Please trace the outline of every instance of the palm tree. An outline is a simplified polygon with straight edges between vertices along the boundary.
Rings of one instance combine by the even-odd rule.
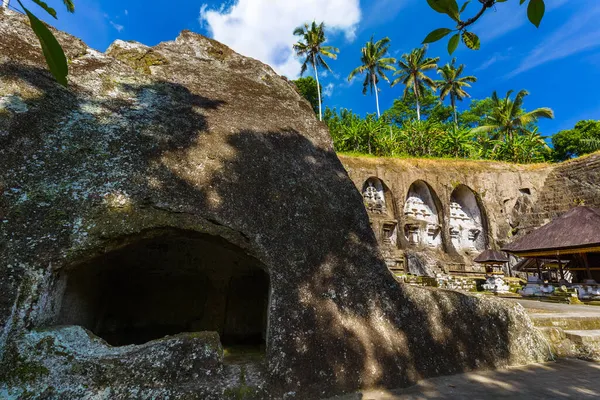
[[[398,61],[398,70],[394,72],[394,75],[400,75],[390,84],[393,86],[400,82],[405,85],[403,99],[406,99],[410,90],[412,90],[416,99],[417,113],[417,119],[421,120],[419,97],[425,92],[427,87],[431,88],[435,90],[436,86],[435,82],[429,77],[422,72],[425,71],[438,68],[437,62],[439,61],[439,57],[433,58],[425,58],[427,47],[412,50],[410,54],[403,54],[401,60]]]
[[[317,67],[323,67],[325,70],[332,71],[323,58],[323,55],[336,60],[339,49],[331,46],[325,46],[322,44],[326,41],[325,32],[325,26],[323,22],[317,25],[314,20],[311,25],[305,24],[299,27],[294,30],[294,35],[302,37],[302,39],[292,46],[298,56],[305,57],[301,69],[301,76],[306,72],[309,63],[314,69],[317,84],[319,111],[319,120],[322,121],[322,108],[321,93]]]
[[[443,101],[450,94],[451,104],[453,109],[455,126],[457,124],[456,100],[462,101],[463,98],[471,96],[463,89],[472,86],[468,83],[473,83],[477,81],[476,76],[469,76],[461,77],[465,67],[463,63],[457,67],[455,65],[456,59],[454,58],[451,62],[437,69],[437,73],[441,75],[442,79],[435,82],[440,90],[440,99]]]
[[[521,134],[526,134],[528,130],[528,125],[536,121],[540,118],[554,118],[554,114],[552,109],[545,107],[539,108],[529,112],[524,112],[522,107],[524,98],[529,94],[525,89],[518,92],[514,100],[510,98],[513,92],[511,89],[504,99],[500,99],[494,90],[492,97],[493,107],[490,113],[486,118],[485,125],[480,126],[473,129],[473,133],[478,133],[483,132],[492,134],[493,139],[512,142],[515,136]]]
[[[390,57],[384,57],[388,53],[390,38],[386,37],[376,42],[373,41],[373,36],[361,50],[362,55],[361,58],[362,65],[354,69],[349,75],[348,80],[351,81],[356,74],[366,74],[363,84],[363,94],[366,94],[368,87],[372,93],[375,92],[378,119],[380,115],[377,84],[380,78],[388,82],[390,81],[385,74],[386,70],[396,71],[393,65],[397,59]]]

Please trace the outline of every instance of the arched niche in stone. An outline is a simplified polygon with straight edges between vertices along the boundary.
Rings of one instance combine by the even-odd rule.
[[[454,249],[460,252],[469,252],[482,251],[486,248],[487,234],[487,224],[485,220],[485,215],[476,196],[474,191],[466,185],[461,184],[456,187],[451,194],[450,203],[449,236]]]
[[[403,209],[404,215],[404,232],[405,238],[409,245],[414,246],[424,246],[434,248],[438,248],[442,246],[441,226],[440,222],[438,202],[434,191],[425,181],[417,180],[410,186]]]
[[[266,266],[237,246],[219,237],[192,231],[168,228],[148,231],[122,239],[126,244],[71,267],[57,272],[57,289],[52,292],[56,312],[49,325],[80,325],[114,346],[141,344],[170,335],[186,332],[214,331],[218,333],[223,347],[251,346],[264,353],[268,328],[268,307],[270,295],[270,281]]]
[[[371,226],[376,235],[378,240],[381,244],[395,246],[397,245],[397,221],[395,217],[393,199],[390,191],[386,185],[378,178],[374,177],[369,177],[363,185],[362,193],[364,204],[369,216],[371,222]]]

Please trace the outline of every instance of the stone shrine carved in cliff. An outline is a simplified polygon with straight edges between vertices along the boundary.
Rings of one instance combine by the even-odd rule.
[[[449,232],[452,245],[457,251],[469,252],[481,250],[485,249],[485,236],[483,231],[482,214],[474,194],[468,187],[461,185],[452,192],[450,207],[450,221]]]
[[[379,180],[373,179],[369,179],[366,183],[363,192],[363,197],[365,206],[369,212],[380,214],[386,214],[387,211],[383,186]]]
[[[433,197],[428,186],[423,182],[417,182],[411,186],[404,208],[404,214],[406,221],[404,228],[405,237],[409,244],[415,246],[422,245],[435,248],[441,246],[441,231],[436,207],[433,201]]]

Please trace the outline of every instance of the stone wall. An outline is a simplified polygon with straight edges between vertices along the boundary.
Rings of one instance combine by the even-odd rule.
[[[539,199],[535,204],[530,215],[523,219],[523,229],[527,231],[548,222],[576,205],[585,205],[600,208],[600,152],[552,166],[540,194]]]
[[[479,161],[377,158],[346,156],[339,156],[356,186],[364,192],[365,182],[378,180],[386,192],[387,230],[379,223],[380,215],[372,208],[367,207],[373,228],[390,266],[401,263],[400,259],[407,258],[409,266],[406,272],[433,274],[441,269],[451,273],[482,273],[481,269],[472,265],[472,259],[485,247],[500,248],[518,236],[544,224],[576,205],[583,204],[600,207],[600,152],[592,155],[560,164],[517,165],[497,162]],[[433,230],[437,220],[439,225],[441,242],[439,247],[435,241],[413,239],[419,234],[413,215],[408,215],[414,201],[414,187],[423,184],[429,189],[434,204],[427,206],[429,200],[425,199],[425,210],[433,210],[434,217],[420,218],[423,225],[420,235],[425,236],[428,229]],[[396,227],[395,242],[391,244],[386,235],[394,221]],[[481,230],[470,244],[468,232],[457,232],[457,226],[465,230]],[[477,207],[473,211],[472,200],[456,200],[470,192],[474,195]],[[462,227],[460,215],[468,214]],[[423,263],[429,267],[423,268],[418,265]],[[481,220],[477,223],[477,210]]]

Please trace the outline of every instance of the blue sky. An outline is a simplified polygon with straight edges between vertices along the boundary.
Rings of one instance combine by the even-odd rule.
[[[307,20],[325,21],[329,28],[329,43],[341,49],[338,60],[329,62],[334,73],[321,75],[321,83],[326,88],[325,105],[338,108],[345,107],[362,114],[376,111],[374,96],[362,96],[360,78],[353,82],[347,82],[348,73],[359,64],[361,46],[373,35],[378,39],[387,35],[391,40],[391,56],[397,57],[418,46],[429,31],[439,27],[451,27],[449,18],[432,11],[423,0],[267,0],[204,1],[176,0],[167,1],[135,0],[75,1],[76,14],[68,15],[59,0],[49,0],[59,13],[59,21],[45,19],[55,26],[83,39],[91,47],[103,51],[116,39],[133,40],[150,45],[174,39],[182,29],[188,29],[217,39],[229,45],[239,52],[270,64],[275,70],[293,79],[299,71],[299,63],[291,53],[292,29]],[[546,135],[570,128],[580,119],[599,119],[600,109],[600,2],[595,0],[546,0],[547,12],[539,30],[526,20],[526,6],[519,6],[519,0],[509,0],[484,16],[472,30],[482,38],[481,51],[470,51],[461,46],[455,55],[460,63],[466,64],[466,73],[476,75],[479,80],[469,91],[474,99],[487,97],[496,89],[502,96],[510,89],[526,89],[531,93],[524,105],[529,109],[545,106],[554,108],[556,120],[540,122],[541,132]],[[380,93],[381,109],[387,109],[402,92],[402,88],[384,85]],[[441,56],[441,64],[449,61],[445,41],[429,46],[429,56]],[[467,9],[470,14],[476,11],[479,2],[473,1]],[[467,99],[460,107],[469,106]]]

